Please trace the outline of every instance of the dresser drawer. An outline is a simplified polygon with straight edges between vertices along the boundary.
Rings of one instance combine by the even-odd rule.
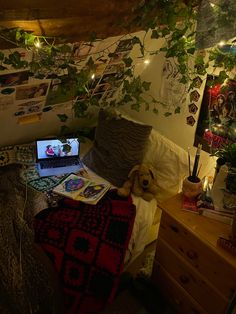
[[[174,250],[178,253],[199,272],[202,276],[207,278],[216,288],[218,291],[228,299],[231,299],[236,288],[236,269],[224,259],[216,253],[212,247],[208,243],[203,241],[178,222],[165,212],[162,212],[161,223],[159,231],[159,236]]]
[[[215,314],[220,314],[224,313],[230,301],[216,291],[214,287],[194,268],[190,264],[186,262],[186,260],[173,250],[171,248],[168,244],[159,237],[157,243],[156,260],[174,280],[186,290],[190,295],[194,296],[194,299],[205,309],[210,313]]]
[[[160,264],[155,261],[154,264],[152,276],[152,280],[160,289],[163,295],[169,302],[176,309],[178,313],[183,314],[205,314],[207,313],[180,285],[170,276]]]

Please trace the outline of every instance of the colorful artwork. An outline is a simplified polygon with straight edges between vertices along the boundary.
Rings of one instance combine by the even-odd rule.
[[[218,148],[225,144],[227,144],[236,141],[236,81],[232,80],[228,80],[227,85],[214,84],[214,76],[208,76],[202,102],[196,133],[195,140],[195,146],[199,143],[203,144],[203,149],[208,152]]]

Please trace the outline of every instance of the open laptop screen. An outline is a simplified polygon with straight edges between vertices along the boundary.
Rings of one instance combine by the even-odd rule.
[[[72,157],[79,157],[80,142],[79,142],[78,138],[65,138],[61,139],[57,138],[53,138],[49,139],[50,138],[46,139],[40,139],[36,140],[36,155],[37,161],[49,159],[67,158]]]

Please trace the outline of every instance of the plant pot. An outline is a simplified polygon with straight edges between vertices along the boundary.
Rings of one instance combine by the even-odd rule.
[[[195,198],[199,195],[201,194],[202,190],[202,180],[201,182],[200,178],[196,177],[188,176],[190,177],[186,177],[183,181],[182,188],[183,195],[191,199]]]

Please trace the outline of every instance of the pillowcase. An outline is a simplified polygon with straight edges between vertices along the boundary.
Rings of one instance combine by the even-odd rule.
[[[95,173],[104,178],[114,185],[120,187],[128,177],[129,172],[133,166],[141,163],[144,155],[144,150],[152,128],[151,126],[129,120],[113,112],[103,110],[99,110],[98,122],[95,134],[95,139],[94,144],[90,151],[84,156],[83,161],[87,167],[94,171]]]
[[[181,191],[183,178],[188,175],[188,153],[184,149],[173,142],[161,134],[157,131],[153,129],[150,135],[147,143],[146,152],[144,157],[143,162],[151,165],[153,170],[156,181],[157,186],[159,187],[159,192],[157,195],[157,200],[161,202],[174,195]]]

